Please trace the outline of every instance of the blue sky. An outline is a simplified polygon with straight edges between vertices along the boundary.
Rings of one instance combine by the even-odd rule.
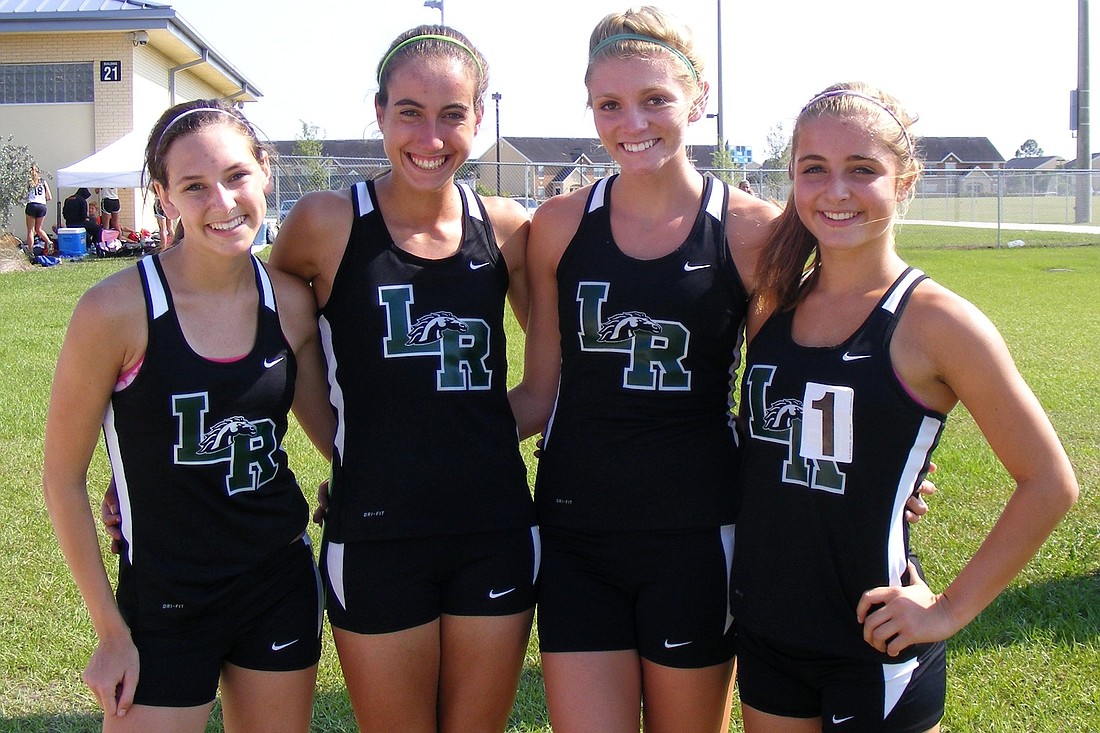
[[[919,3],[890,0],[772,0],[764,1],[722,0],[724,132],[731,145],[750,145],[757,160],[764,158],[766,133],[780,121],[789,125],[803,102],[832,82],[859,79],[885,88],[920,116],[918,134],[940,136],[987,136],[1007,159],[1025,139],[1034,138],[1048,155],[1076,156],[1076,142],[1069,130],[1069,93],[1077,84],[1077,1],[1014,2],[1002,0],[923,0]],[[374,137],[373,70],[392,38],[414,24],[439,22],[439,10],[424,7],[423,0],[174,0],[165,0],[265,94],[262,100],[245,111],[272,139],[293,139],[304,121],[318,126],[328,138]],[[500,127],[502,136],[595,136],[583,86],[588,34],[603,15],[630,7],[620,0],[444,0],[445,21],[467,34],[491,62],[490,92],[500,92]],[[671,9],[693,29],[714,89],[717,63],[717,0],[667,0],[656,5]],[[494,103],[487,99],[486,117],[474,149],[479,153],[493,144],[495,133]],[[709,143],[717,139],[714,119],[695,124],[688,142]],[[1100,113],[1093,131],[1093,151],[1100,148]],[[709,113],[717,111],[716,94],[712,91]],[[1096,9],[1089,25],[1100,32]]]

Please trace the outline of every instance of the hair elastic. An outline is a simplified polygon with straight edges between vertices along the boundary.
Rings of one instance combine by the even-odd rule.
[[[436,40],[452,44],[465,51],[475,62],[480,76],[484,76],[484,69],[480,60],[477,55],[470,47],[460,40],[449,36],[438,34],[422,34],[407,39],[396,46],[388,53],[379,66],[377,78],[379,84],[381,84],[383,72],[396,53],[410,44],[423,40]]]
[[[251,131],[251,127],[246,121],[239,117],[231,111],[216,107],[197,107],[182,112],[167,123],[158,139],[154,152],[159,152],[165,135],[182,119],[192,114],[202,112],[207,112],[222,113],[228,115],[234,119],[248,125]]]
[[[836,97],[847,96],[858,98],[872,103],[886,112],[899,126],[907,144],[907,148],[910,155],[914,154],[913,143],[906,126],[894,111],[889,108],[883,101],[872,96],[855,90],[845,89],[836,89],[823,92],[812,98],[802,109],[799,114],[799,118],[811,107],[819,102]]]
[[[594,59],[599,52],[611,44],[622,41],[633,40],[647,42],[662,47],[676,56],[682,61],[689,71],[693,80],[698,81],[698,73],[692,63],[685,54],[668,43],[652,37],[633,33],[622,33],[612,35],[599,42],[592,50],[590,54],[590,61]]]

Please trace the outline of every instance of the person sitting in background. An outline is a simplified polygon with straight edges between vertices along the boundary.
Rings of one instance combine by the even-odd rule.
[[[62,209],[62,216],[67,227],[74,228],[84,228],[86,232],[86,241],[89,246],[94,246],[100,240],[102,228],[96,220],[91,217],[88,200],[92,197],[88,188],[81,187],[72,195],[65,199]]]

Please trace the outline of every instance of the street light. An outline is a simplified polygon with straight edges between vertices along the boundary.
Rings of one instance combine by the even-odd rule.
[[[425,0],[424,7],[428,7],[438,9],[440,13],[440,26],[445,25],[444,16],[444,0]]]
[[[500,196],[501,182],[500,157],[500,101],[502,97],[501,93],[495,91],[491,96],[495,103],[496,129],[496,195]]]
[[[718,62],[717,73],[717,101],[718,111],[715,116],[717,119],[717,128],[718,144],[720,148],[724,145],[723,112],[723,65],[722,42],[722,23],[721,0],[716,0],[717,10],[717,58]]]

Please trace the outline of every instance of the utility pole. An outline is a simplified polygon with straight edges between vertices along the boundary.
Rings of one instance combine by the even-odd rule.
[[[444,0],[425,0],[424,7],[428,7],[438,9],[440,13],[440,24],[441,26],[445,25],[444,14]]]
[[[494,92],[491,96],[495,103],[496,129],[496,195],[499,196],[501,188],[500,143],[500,102],[502,95],[498,92]]]
[[[717,75],[716,79],[717,85],[717,138],[718,148],[720,149],[725,145],[724,128],[723,82],[722,24],[722,0],[716,0],[717,8]]]
[[[1076,188],[1075,211],[1075,223],[1087,224],[1091,222],[1092,206],[1092,165],[1090,123],[1089,40],[1088,17],[1088,0],[1078,0],[1078,87],[1076,95],[1077,147],[1077,167],[1087,172],[1079,175]]]

